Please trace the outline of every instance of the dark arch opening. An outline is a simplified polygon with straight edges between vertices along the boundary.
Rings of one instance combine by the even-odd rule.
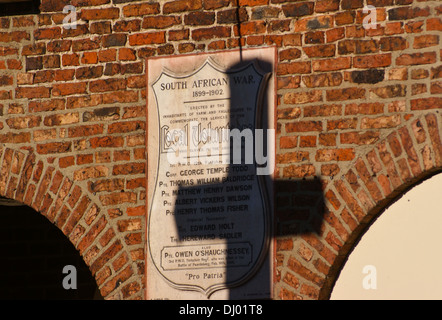
[[[42,215],[28,206],[20,205],[11,201],[5,201],[0,198],[0,299],[65,300],[83,300],[102,299],[94,279],[79,253],[72,244],[61,231]],[[63,272],[63,268],[67,265],[75,266],[77,289],[64,289],[63,280],[67,277],[65,283],[73,284],[72,277],[74,272],[70,271]]]
[[[0,0],[0,17],[9,16],[23,15],[34,14],[40,14],[40,0]]]

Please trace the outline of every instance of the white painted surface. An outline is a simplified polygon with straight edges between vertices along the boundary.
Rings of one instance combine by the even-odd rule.
[[[332,300],[353,299],[398,299],[402,300],[413,299],[442,299],[442,174],[438,174],[416,186],[388,208],[374,223],[366,233],[350,255],[336,283],[331,296]],[[376,280],[376,289],[364,289],[364,281],[370,280],[374,273],[363,273],[364,266],[375,266]]]

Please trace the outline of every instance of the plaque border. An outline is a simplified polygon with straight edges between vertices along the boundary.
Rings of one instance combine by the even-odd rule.
[[[272,69],[270,73],[266,73],[255,63],[259,55],[253,55],[254,61],[239,67],[232,72],[236,72],[248,68],[251,64],[263,77],[262,82],[267,88],[273,76],[272,91],[264,89],[257,90],[257,100],[268,94],[268,102],[272,101],[268,107],[273,107],[273,110],[268,109],[267,120],[268,126],[276,131],[277,125],[276,109],[277,107],[277,82],[276,78],[277,62],[277,46],[268,46],[256,48],[240,48],[228,50],[223,50],[175,55],[158,56],[146,58],[145,69],[146,75],[146,123],[148,128],[145,133],[146,177],[145,243],[145,298],[149,300],[148,293],[148,279],[149,265],[151,261],[148,239],[151,203],[149,196],[149,156],[148,152],[149,146],[149,116],[151,112],[149,110],[149,86],[157,82],[161,77],[163,73],[179,78],[186,78],[201,70],[207,63],[211,63],[212,67],[223,73],[227,73],[222,66],[217,63],[212,57],[221,54],[227,54],[239,52],[240,56],[238,62],[242,61],[242,52],[258,51],[264,49],[273,49]],[[260,245],[262,249],[260,256],[246,275],[237,280],[233,284],[225,283],[213,285],[205,289],[195,285],[178,285],[174,283],[161,274],[161,277],[173,288],[181,290],[188,290],[202,292],[209,298],[212,293],[218,290],[237,287],[249,281],[261,268],[267,257],[271,258],[269,266],[270,296],[273,297],[273,280],[276,274],[273,264],[274,259],[276,258],[274,248],[276,240],[273,236],[275,231],[274,216],[274,212],[273,208],[275,199],[274,186],[273,182],[275,173],[270,174],[271,189],[270,193],[266,176],[258,175],[258,183],[262,199],[262,203],[269,208],[264,208],[264,229],[267,235]],[[172,71],[163,66],[162,70],[157,77],[149,82],[149,60],[162,60],[176,59],[194,56],[206,56],[202,63],[192,72],[190,71],[185,75]],[[256,103],[255,118],[256,129],[262,127],[264,116],[259,116],[262,112],[266,103]],[[276,162],[276,133],[275,135],[273,160],[274,158]],[[154,267],[158,272],[158,267],[152,262]],[[155,96],[155,104],[157,104],[157,97]],[[255,163],[255,169],[259,165]],[[270,98],[273,93],[273,99]],[[276,163],[272,164],[276,167]]]

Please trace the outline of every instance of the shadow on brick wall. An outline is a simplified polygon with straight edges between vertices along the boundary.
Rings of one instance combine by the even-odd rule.
[[[321,180],[317,177],[311,177],[304,179],[273,180],[266,176],[267,184],[259,184],[261,192],[265,192],[266,185],[271,190],[269,196],[273,203],[266,209],[265,199],[252,192],[251,200],[242,204],[249,204],[244,210],[249,211],[252,206],[262,202],[266,216],[270,220],[266,222],[271,231],[263,236],[262,242],[249,243],[250,246],[262,246],[262,252],[266,252],[264,259],[256,261],[256,270],[254,266],[250,267],[251,272],[240,281],[238,279],[235,251],[244,243],[248,242],[241,233],[241,227],[248,229],[253,228],[255,221],[246,222],[236,230],[236,225],[228,232],[234,235],[232,239],[215,239],[225,244],[228,253],[225,258],[227,262],[224,284],[229,288],[239,288],[246,284],[258,274],[265,281],[260,280],[259,287],[250,290],[256,293],[264,293],[258,297],[264,299],[273,297],[271,280],[273,277],[269,254],[269,245],[274,238],[281,236],[286,237],[300,235],[306,233],[319,233],[324,213],[324,198]],[[229,183],[202,184],[195,187],[180,187],[180,194],[192,194],[198,189],[203,190],[209,188],[213,190],[223,190],[223,193],[215,194],[224,198],[222,204],[224,208],[237,205],[234,197],[230,197],[233,193],[225,193],[226,187]],[[194,244],[183,240],[190,235],[188,227],[191,224],[187,215],[174,214],[175,220],[179,234],[180,241],[179,245],[189,245]],[[231,112],[229,121],[231,130],[237,128],[241,130],[248,125],[242,122],[245,118]],[[211,217],[218,217],[222,223],[229,223],[229,216],[242,214],[242,211],[230,212],[226,209],[223,213],[212,214],[208,213]],[[236,174],[234,170],[245,163],[244,145],[248,142],[243,142],[242,164],[234,164],[231,157],[228,177],[240,176],[244,173]],[[226,74],[233,73],[254,61],[242,61],[237,65],[230,67]],[[232,290],[229,295],[229,299],[248,299],[246,295],[237,290]],[[263,72],[273,72],[272,66],[262,61],[255,62]],[[236,100],[232,94],[230,104],[233,109],[241,99]],[[201,224],[210,224],[203,215],[197,216],[203,219]],[[243,196],[248,192],[237,192],[232,195]],[[187,196],[178,196],[177,201],[186,200]],[[191,207],[200,210],[201,205],[195,205]],[[221,232],[218,228],[214,233],[218,236]],[[238,92],[232,86],[229,92]],[[205,234],[203,232],[194,232],[193,235]],[[207,205],[219,207],[219,203]],[[262,179],[254,173],[256,180]],[[241,185],[241,184],[230,183],[230,185]],[[243,183],[242,185],[249,185],[249,183]],[[262,150],[267,150],[265,145]],[[205,243],[216,243],[216,241],[209,242]],[[228,83],[234,84],[234,80]],[[189,165],[183,168],[193,167]],[[256,232],[262,232],[261,228]],[[257,296],[249,296],[253,299]],[[266,144],[265,138],[262,143]],[[258,209],[257,215],[261,214]],[[265,111],[267,106],[261,110]],[[256,169],[252,165],[252,170]]]

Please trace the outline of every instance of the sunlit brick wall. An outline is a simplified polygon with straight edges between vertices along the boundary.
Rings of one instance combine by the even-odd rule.
[[[383,0],[284,1],[280,0],[188,0],[164,1],[86,0],[41,0],[40,14],[0,18],[0,195],[21,201],[39,211],[60,228],[81,253],[96,279],[102,295],[109,299],[143,299],[144,294],[146,156],[145,151],[146,115],[145,79],[146,57],[173,55],[276,45],[278,52],[277,70],[276,233],[274,299],[327,299],[336,276],[354,242],[373,218],[402,191],[442,167],[441,127],[442,89],[441,44],[442,6],[439,1]],[[287,181],[307,181],[307,186],[319,185],[324,197],[317,197],[300,182],[291,189],[285,188]],[[74,6],[76,29],[65,27],[64,21],[71,12],[62,13],[66,5]],[[374,28],[364,25],[370,13]],[[363,12],[369,6],[376,10]]]

